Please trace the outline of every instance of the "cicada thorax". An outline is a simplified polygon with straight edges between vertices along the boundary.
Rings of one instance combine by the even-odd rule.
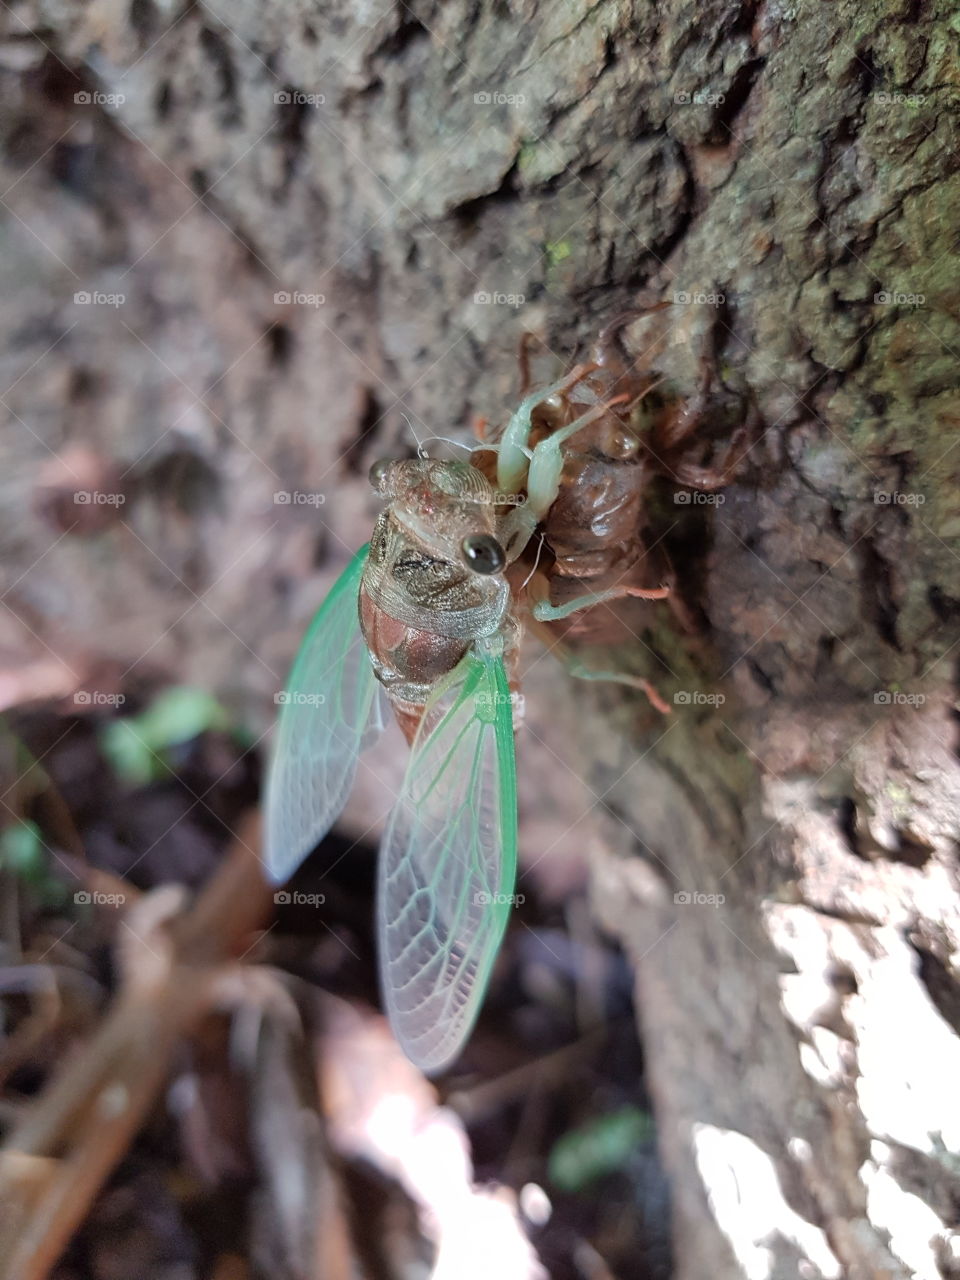
[[[470,567],[468,550],[495,544],[496,514],[492,491],[482,476],[467,464],[417,460],[387,464],[381,475],[380,489],[392,502],[376,522],[359,593],[360,626],[378,679],[386,691],[402,729],[411,743],[431,693],[477,642],[502,633],[512,646],[509,587],[501,572]]]

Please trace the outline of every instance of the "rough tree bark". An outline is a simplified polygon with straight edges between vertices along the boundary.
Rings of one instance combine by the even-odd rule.
[[[711,432],[721,440],[752,399],[765,427],[721,505],[676,504],[663,484],[658,519],[699,631],[688,635],[662,605],[641,614],[633,662],[678,701],[669,723],[623,690],[530,679],[530,721],[548,745],[521,744],[530,832],[562,742],[575,738],[600,835],[592,848],[596,912],[634,957],[642,1032],[674,1199],[677,1276],[960,1276],[958,823],[953,674],[958,642],[958,173],[959,20],[949,0],[622,2],[306,3],[32,0],[3,7],[4,406],[2,639],[11,671],[27,663],[53,693],[97,682],[177,679],[213,687],[266,727],[273,693],[306,618],[370,520],[365,468],[419,434],[465,436],[474,413],[500,420],[516,398],[515,341],[530,328],[566,359],[606,319],[643,296],[694,298],[673,308],[659,365],[679,394],[693,394],[699,350],[715,325],[720,347]],[[127,498],[95,539],[63,533],[77,486]],[[324,507],[274,503],[277,490],[325,495]]]

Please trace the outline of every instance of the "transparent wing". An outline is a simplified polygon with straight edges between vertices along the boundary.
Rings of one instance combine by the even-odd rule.
[[[315,615],[302,642],[281,697],[282,704],[266,788],[265,861],[268,877],[277,884],[287,879],[330,828],[345,803],[356,772],[358,755],[384,725],[379,689],[358,624],[358,591],[368,548],[364,546],[350,562]]]
[[[456,1057],[472,1029],[507,922],[516,872],[517,818],[514,743],[509,689],[502,658],[471,652],[462,660],[447,683],[429,703],[416,738],[401,793],[389,817],[380,852],[378,875],[378,923],[381,977],[385,1004],[395,1036],[410,1059],[425,1072],[437,1073]]]

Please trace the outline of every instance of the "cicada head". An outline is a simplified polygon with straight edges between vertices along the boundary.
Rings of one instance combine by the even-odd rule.
[[[509,605],[510,589],[503,571],[507,558],[496,532],[496,492],[478,470],[459,462],[417,459],[375,464],[370,477],[374,488],[390,502],[374,527],[360,591],[360,624],[378,677],[393,699],[422,706],[436,681],[451,672],[474,641],[500,631]]]
[[[381,460],[371,468],[370,481],[375,490],[391,502],[391,516],[425,552],[480,575],[487,576],[501,573],[506,566],[506,554],[497,537],[496,493],[484,475],[470,464],[458,461],[417,459],[398,461]]]

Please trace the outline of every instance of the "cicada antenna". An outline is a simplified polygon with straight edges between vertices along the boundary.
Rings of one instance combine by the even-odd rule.
[[[401,413],[401,419],[406,423],[417,446],[417,456],[421,459],[427,459],[428,457],[423,443],[418,436],[415,428],[410,418],[405,414]]]
[[[544,533],[540,531],[537,551],[533,565],[525,580],[520,586],[519,591],[523,591],[527,586],[536,572],[545,541]]]
[[[417,446],[417,457],[423,460],[429,460],[429,456],[426,450],[426,445],[431,442],[442,442],[454,447],[463,449],[470,453],[484,449],[484,445],[469,445],[464,442],[445,437],[436,436],[427,436],[421,442],[410,419],[406,415],[401,414],[402,419],[406,422]]]
[[[485,447],[481,445],[469,445],[464,442],[445,437],[436,436],[426,437],[427,441],[438,441],[465,450],[469,453],[482,450]]]

